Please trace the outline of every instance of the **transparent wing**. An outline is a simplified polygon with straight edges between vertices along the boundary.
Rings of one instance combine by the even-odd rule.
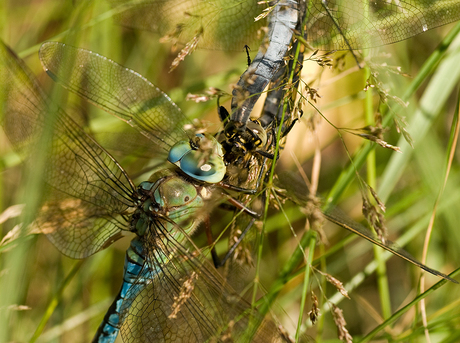
[[[113,210],[109,210],[95,204],[89,203],[77,198],[67,196],[67,195],[54,189],[52,193],[47,199],[53,198],[47,201],[40,210],[40,213],[34,224],[42,233],[46,234],[48,239],[64,254],[72,258],[85,258],[107,247],[115,241],[123,237],[121,231],[127,229],[126,221],[121,217],[117,216],[117,212]]]
[[[113,61],[94,52],[69,46],[58,42],[47,42],[42,45],[39,53],[40,59],[48,75],[67,89],[79,95],[95,105],[116,116],[126,122],[152,141],[151,150],[158,154],[160,147],[164,153],[169,152],[170,147],[178,141],[187,137],[183,130],[184,124],[189,124],[188,120],[168,96],[139,74],[118,64]]]
[[[386,240],[384,242],[378,238],[375,234],[365,227],[342,214],[338,209],[334,209],[323,214],[327,220],[340,226],[358,235],[376,245],[430,273],[456,283],[459,283],[448,276],[421,263],[414,258],[406,251],[398,247],[390,241]],[[289,173],[284,173],[279,176],[279,182],[282,188],[286,190],[287,197],[300,205],[305,205],[308,200],[308,189],[303,181],[297,180],[295,176]]]
[[[431,29],[460,19],[460,3],[455,0],[380,0],[354,1],[332,0],[314,0],[306,2],[307,12],[307,39],[314,46],[324,50],[341,50],[367,48],[384,45],[400,41]],[[261,42],[263,35],[257,34],[261,27],[266,25],[265,21],[254,21],[254,18],[264,10],[263,6],[257,4],[258,0],[215,0],[211,1],[201,0],[176,1],[146,0],[110,0],[114,5],[123,5],[123,11],[116,19],[125,26],[151,30],[159,33],[163,36],[170,35],[177,36],[180,42],[187,43],[203,28],[203,37],[199,43],[199,47],[224,50],[241,50],[245,44],[250,45],[253,41]]]
[[[144,241],[149,270],[153,275],[148,284],[139,284],[132,287],[127,295],[129,307],[123,309],[123,324],[121,331],[124,342],[205,342],[209,341],[256,342],[277,342],[282,340],[275,323],[260,317],[255,310],[230,288],[204,256],[196,251],[192,254],[193,246],[185,244],[189,249],[180,244],[173,235],[165,229],[167,224],[160,221],[156,221],[154,230]]]
[[[45,145],[47,150],[39,152],[45,154],[46,162],[44,173],[46,184],[44,197],[48,200],[40,211],[36,224],[64,254],[76,258],[83,258],[101,249],[115,239],[119,238],[120,230],[124,225],[116,218],[132,205],[131,196],[135,188],[125,172],[113,158],[60,109],[49,103],[30,71],[2,42],[0,48],[0,77],[2,81],[0,92],[4,104],[2,122],[5,132],[15,149],[22,155],[28,153],[27,162],[32,173],[34,169],[34,156],[29,156],[32,151],[36,152],[48,121],[52,124],[54,133]],[[49,121],[54,115],[54,120]]]
[[[262,13],[266,5],[253,0],[181,0],[177,1],[167,0],[110,0],[111,4],[118,7],[122,11],[115,19],[124,26],[154,31],[159,33],[164,38],[168,38],[183,44],[190,42],[194,37],[198,36],[198,47],[210,49],[243,51],[244,47],[262,39],[264,33],[258,31],[267,24],[265,20],[255,21],[256,17]]]
[[[315,0],[307,3],[308,12],[307,39],[315,46],[325,50],[341,50],[366,48],[395,43],[431,29],[460,19],[460,3],[455,0],[394,0],[350,1],[333,0],[328,1]]]

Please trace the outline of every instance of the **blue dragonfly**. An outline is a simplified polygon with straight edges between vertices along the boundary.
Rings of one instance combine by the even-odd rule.
[[[47,142],[45,178],[46,200],[33,224],[64,254],[73,258],[85,258],[107,247],[128,232],[136,234],[126,254],[123,283],[119,293],[104,319],[93,342],[114,342],[120,329],[124,342],[140,342],[151,341],[170,342],[181,340],[190,342],[221,341],[230,338],[235,341],[280,341],[281,337],[272,321],[263,321],[226,283],[198,250],[189,237],[212,206],[224,200],[227,196],[214,185],[221,176],[214,178],[222,159],[219,146],[212,137],[188,135],[182,132],[182,125],[188,121],[167,96],[140,75],[104,57],[89,51],[51,43],[42,47],[41,56],[60,56],[64,66],[69,56],[79,61],[77,72],[85,76],[85,85],[91,85],[92,100],[107,97],[103,103],[136,128],[169,154],[170,166],[157,168],[147,181],[141,182],[137,187],[121,165],[68,115],[61,109],[50,102],[31,73],[19,58],[2,43],[0,47],[0,75],[2,79],[3,127],[9,139],[18,152],[25,153],[36,146],[39,138],[46,129],[47,118],[54,118],[53,135]],[[192,167],[201,166],[197,175],[180,162],[191,152],[199,154]],[[95,81],[111,75],[110,82],[103,82],[98,89]],[[158,136],[165,128],[171,130],[171,135]],[[49,74],[58,79],[61,74],[48,70]],[[72,89],[84,96],[84,87]],[[57,54],[62,49],[72,54]],[[200,172],[210,175],[210,182]],[[175,141],[180,137],[188,139],[181,141]]]

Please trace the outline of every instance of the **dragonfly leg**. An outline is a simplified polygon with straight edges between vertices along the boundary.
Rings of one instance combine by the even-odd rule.
[[[238,239],[232,246],[228,251],[224,258],[220,261],[220,264],[216,265],[216,268],[224,266],[224,265],[228,259],[232,256],[236,249],[242,241],[255,222],[256,218],[252,218],[250,222],[247,226],[243,231]]]
[[[297,118],[293,120],[288,127],[285,128],[282,134],[282,138],[283,137],[287,136],[299,119]],[[301,111],[300,118],[303,114],[303,111]]]
[[[249,52],[251,50],[249,46],[247,45],[244,46],[244,47],[246,51],[247,59],[248,68],[250,66],[252,62],[251,59]]]
[[[221,262],[217,254],[214,243],[214,239],[212,233],[211,225],[210,224],[209,217],[207,217],[205,221],[205,231],[207,239],[208,245],[212,246],[211,251],[211,255],[215,268],[217,268],[220,266]]]
[[[248,194],[253,195],[257,193],[257,188],[252,189],[248,189],[243,187],[236,186],[229,184],[225,183],[221,183],[220,185],[222,188],[237,192],[245,194]]]
[[[229,203],[236,207],[237,209],[242,211],[247,214],[257,219],[261,218],[261,214],[258,213],[248,208],[242,203],[238,201],[238,200],[231,197],[228,198]]]
[[[275,159],[275,155],[266,151],[262,150],[256,150],[255,152],[261,155],[262,156],[267,158],[273,160]],[[277,157],[276,155],[276,161],[273,161],[276,163],[279,158],[279,153]]]

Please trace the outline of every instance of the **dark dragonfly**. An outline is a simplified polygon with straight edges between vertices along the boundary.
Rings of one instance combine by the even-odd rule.
[[[230,137],[224,129],[217,138],[224,148],[224,159],[227,171],[225,181],[229,184],[242,188],[238,198],[242,203],[257,207],[261,213],[261,207],[268,194],[265,186],[270,177],[270,173],[280,154],[283,149],[288,134],[298,119],[293,113],[296,90],[299,85],[300,68],[298,63],[291,61],[281,67],[268,86],[269,91],[265,101],[261,116],[257,119],[250,119],[246,124],[246,130],[240,131],[236,129]],[[239,249],[232,257],[240,256],[242,261],[251,259],[251,249],[247,249],[240,243],[257,218],[245,216],[236,216],[231,225],[235,244],[231,246],[226,258],[236,249]],[[223,107],[219,107],[219,116],[224,125],[231,121],[231,114]],[[282,84],[291,72],[293,73],[292,86],[289,90],[290,94],[287,93]],[[303,55],[299,54],[297,61],[302,61]],[[281,101],[286,102],[286,108],[280,105]]]
[[[408,38],[436,27],[458,20],[460,16],[460,2],[456,0],[417,0],[395,1],[391,0],[363,1],[317,0],[305,1],[286,0],[272,1],[242,0],[183,0],[179,1],[165,0],[109,0],[121,11],[115,18],[120,24],[130,27],[151,30],[159,33],[163,39],[200,48],[241,51],[245,45],[258,44],[260,48],[255,59],[240,79],[233,93],[231,119],[227,126],[226,131],[229,136],[235,135],[234,130],[244,130],[255,103],[282,64],[293,35],[297,22],[302,18],[303,26],[296,34],[303,32],[308,43],[321,50],[348,50],[369,48],[394,43]],[[261,34],[263,28],[267,28],[265,35]]]
[[[26,153],[35,147],[50,118],[54,118],[54,135],[47,140],[45,178],[45,201],[33,225],[46,235],[60,251],[72,258],[85,258],[105,248],[128,232],[137,234],[126,254],[124,277],[121,289],[94,338],[94,342],[113,342],[120,329],[124,342],[162,341],[171,342],[180,339],[193,342],[220,341],[227,337],[244,342],[254,336],[255,342],[278,341],[282,338],[272,322],[262,320],[223,280],[193,244],[189,237],[209,210],[208,206],[222,201],[222,193],[210,183],[190,176],[183,165],[156,169],[148,180],[136,186],[119,163],[68,115],[49,101],[28,69],[5,45],[1,44],[0,55],[2,86],[0,95],[4,103],[2,124],[9,139],[18,152]],[[74,58],[78,66],[66,76],[84,76],[84,86],[77,87],[76,78],[72,90],[88,98],[91,86],[92,101],[101,100],[100,106],[111,110],[128,121],[165,150],[173,146],[171,160],[176,156],[185,156],[191,151],[182,144],[189,142],[199,145],[195,137],[174,146],[186,119],[168,97],[140,75],[92,52],[50,43],[41,50],[42,61],[48,61],[50,69],[58,57],[65,66],[68,57]],[[193,151],[200,153],[200,158],[191,164],[196,167],[199,160],[205,172],[212,171],[213,162],[222,159],[212,139],[197,136],[198,141],[207,143]],[[155,136],[164,129],[171,130],[171,136]],[[56,71],[47,70],[56,79],[63,75]],[[254,321],[262,324],[259,328],[249,325]],[[105,82],[97,85],[100,76]],[[65,50],[71,54],[59,54]]]
[[[220,0],[208,1],[189,0],[181,1],[143,0],[111,0],[112,4],[121,6],[121,13],[115,18],[124,25],[158,32],[162,37],[184,44],[194,41],[197,47],[214,49],[241,50],[244,45],[262,41],[257,56],[240,79],[233,93],[232,108],[225,131],[228,147],[242,146],[238,141],[247,144],[243,149],[242,157],[247,147],[255,147],[253,151],[258,149],[254,143],[263,141],[254,132],[254,122],[249,120],[254,104],[269,81],[275,81],[274,77],[284,63],[284,57],[294,34],[321,50],[350,50],[374,47],[398,42],[428,30],[460,19],[460,2],[456,0],[432,1],[428,0],[392,1],[383,0],[358,2],[314,0],[310,1],[276,1],[259,3],[253,0],[229,1]],[[277,111],[272,111],[262,126],[269,125]],[[268,26],[264,39],[260,34],[260,28]],[[279,101],[275,105],[281,106],[283,102]],[[274,96],[274,100],[282,98]],[[304,32],[303,38],[299,33]]]

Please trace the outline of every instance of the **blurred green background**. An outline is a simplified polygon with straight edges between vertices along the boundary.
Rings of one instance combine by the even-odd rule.
[[[402,154],[376,146],[374,158],[356,171],[365,180],[376,170],[376,190],[387,206],[386,217],[389,237],[420,260],[429,220],[446,176],[446,162],[453,145],[451,132],[456,115],[459,49],[460,41],[444,57],[442,66],[436,65],[432,73],[420,73],[421,67],[454,25],[449,25],[402,42],[367,52],[378,71],[378,78],[390,95],[402,98],[417,76],[425,79],[403,109],[391,98],[388,106],[408,122],[407,130],[414,139],[413,150],[392,125],[383,138],[390,144],[401,146]],[[217,131],[219,126],[215,101],[198,104],[184,99],[188,93],[201,93],[209,87],[219,88],[229,93],[246,67],[245,53],[199,50],[187,57],[175,71],[168,73],[170,64],[176,55],[167,44],[158,44],[158,35],[124,28],[114,24],[109,6],[103,1],[3,0],[0,4],[0,38],[22,57],[50,95],[54,85],[41,68],[37,53],[40,44],[51,39],[92,50],[138,72],[166,92],[189,117],[199,117],[214,123],[210,130]],[[120,285],[124,255],[130,239],[120,240],[109,248],[86,260],[82,265],[61,255],[43,235],[25,237],[0,251],[0,342],[28,342],[52,305],[57,305],[38,340],[42,342],[89,342]],[[356,175],[349,179],[340,178],[341,172],[350,166],[350,157],[357,164],[361,148],[370,144],[360,137],[340,131],[343,141],[333,126],[354,129],[365,126],[366,71],[358,69],[349,53],[339,68],[321,68],[313,61],[305,61],[301,78],[321,95],[314,104],[328,121],[324,120],[313,106],[305,105],[303,118],[290,134],[277,167],[278,172],[287,170],[298,171],[296,159],[307,175],[318,183],[318,194],[324,199],[333,199],[344,212],[357,221],[362,221],[360,188]],[[314,291],[322,306],[327,298],[343,309],[348,331],[358,341],[394,312],[414,299],[419,291],[420,270],[395,256],[388,260],[383,276],[377,277],[374,269],[376,264],[371,244],[328,222],[323,227],[327,240],[315,247],[315,267],[335,277],[345,285],[351,299],[338,297],[336,288],[314,269],[308,285],[307,301],[301,329],[313,341],[338,342],[336,325],[327,309],[322,309],[319,323],[312,327],[307,314],[311,307],[310,291]],[[426,264],[445,273],[453,271],[460,264],[459,157],[455,151],[446,187],[440,198]],[[305,230],[306,217],[296,205],[286,202],[282,211],[271,209],[265,224],[266,231],[260,277],[262,287],[269,290],[292,254]],[[456,342],[460,340],[459,286],[449,283],[428,296],[426,304],[431,342]],[[0,206],[2,212],[10,206],[24,202],[30,190],[24,189],[20,161],[2,132],[0,136]],[[293,337],[296,329],[302,295],[305,268],[300,267],[283,288],[271,312]],[[419,307],[415,305],[397,321],[379,330],[379,341],[426,342]],[[105,130],[115,121],[111,116],[65,92],[57,101],[72,115],[96,132]],[[213,222],[215,233],[232,220],[231,214],[222,212]],[[371,87],[370,101],[372,114],[380,111],[378,93]],[[2,238],[22,219],[14,218],[2,223]],[[128,157],[120,163],[130,171],[136,169]],[[427,288],[440,279],[430,275],[425,275]],[[392,72],[394,68],[378,67],[384,65],[401,67],[402,75]],[[64,281],[75,266],[80,267],[69,281]],[[313,165],[319,166],[318,177],[312,176]],[[340,60],[345,53],[337,52],[331,58]],[[221,244],[219,253],[224,254],[225,244]],[[252,58],[258,49],[252,46]],[[197,242],[205,241],[198,233]],[[247,282],[254,281],[249,272]]]

